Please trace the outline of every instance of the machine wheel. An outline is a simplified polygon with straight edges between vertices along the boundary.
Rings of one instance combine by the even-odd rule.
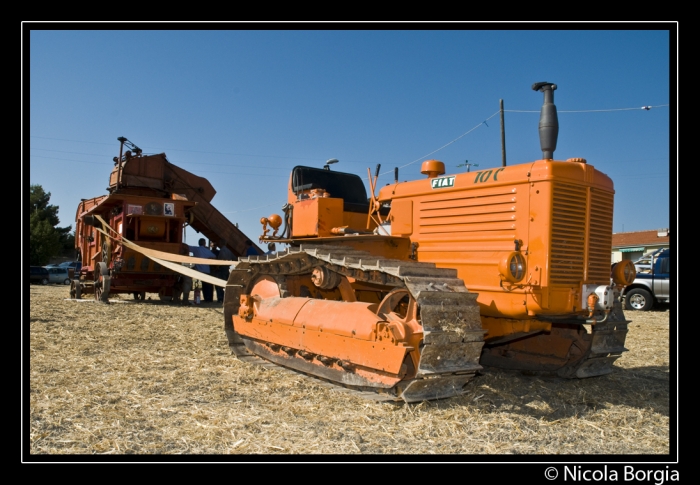
[[[77,280],[71,280],[70,285],[70,298],[75,299],[81,299],[82,295],[82,290],[80,280],[76,279]]]
[[[145,300],[145,292],[134,292],[133,294],[134,300],[141,301]]]
[[[70,278],[66,278],[63,283],[65,285],[69,285],[71,284],[71,280]]]
[[[49,282],[48,278],[42,278],[41,283],[43,285],[48,285],[49,283]]]
[[[97,302],[109,303],[109,296],[111,281],[111,279],[107,265],[103,262],[98,262],[94,272],[95,278],[95,298]]]
[[[164,287],[159,290],[159,298],[161,301],[168,302],[172,302],[173,298],[173,296],[171,295],[166,295]]]
[[[629,310],[649,311],[652,307],[654,302],[652,295],[646,290],[639,288],[635,288],[626,293],[625,298],[625,308]]]
[[[401,288],[393,290],[385,296],[378,306],[376,313],[390,322],[398,322],[407,325],[419,325],[418,320],[418,305],[407,289]],[[403,326],[394,326],[400,330]],[[402,335],[398,338],[403,338],[406,336]]]

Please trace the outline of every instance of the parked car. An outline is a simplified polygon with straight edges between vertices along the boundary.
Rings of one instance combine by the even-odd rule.
[[[45,267],[48,271],[49,275],[49,282],[52,283],[62,284],[69,285],[71,280],[69,276],[69,271],[67,267]]]
[[[49,272],[46,268],[39,266],[30,266],[30,274],[29,283],[36,283],[44,285],[48,285],[49,281]]]
[[[68,261],[66,262],[60,263],[58,267],[67,269],[69,272],[69,277],[73,277],[78,275],[82,266],[82,262],[78,261]]]
[[[650,272],[638,272],[636,278],[633,283],[625,287],[622,294],[625,301],[625,308],[631,310],[638,310],[647,311],[653,308],[657,303],[670,303],[670,268],[671,264],[670,259],[670,249],[659,249],[650,255],[650,264],[651,268]]]
[[[58,267],[65,268],[73,268],[77,271],[79,271],[82,265],[83,264],[79,261],[67,261],[59,264]]]
[[[645,254],[640,258],[632,262],[635,266],[637,273],[651,273],[651,260],[654,254],[659,252],[658,250],[650,253]]]

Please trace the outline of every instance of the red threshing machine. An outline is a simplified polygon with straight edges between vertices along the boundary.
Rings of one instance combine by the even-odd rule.
[[[80,298],[85,294],[93,293],[98,301],[107,302],[110,294],[131,293],[135,299],[142,299],[147,292],[158,293],[162,300],[170,300],[179,275],[120,242],[124,238],[144,248],[177,254],[182,250],[184,228],[188,225],[211,240],[224,242],[236,257],[245,254],[247,236],[209,203],[216,193],[209,181],[171,164],[164,153],[144,156],[142,150],[125,138],[120,136],[120,154],[113,159],[114,165],[110,175],[107,195],[81,200],[76,213],[75,247],[82,266],[79,272],[72,274],[70,292],[71,298]]]

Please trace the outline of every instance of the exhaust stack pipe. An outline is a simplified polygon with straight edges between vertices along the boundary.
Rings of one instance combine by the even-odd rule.
[[[549,160],[553,159],[553,153],[556,148],[559,127],[556,107],[554,104],[554,99],[553,91],[557,89],[557,85],[552,83],[544,82],[539,82],[532,85],[532,89],[536,91],[540,91],[544,93],[544,102],[541,109],[539,124],[539,132],[540,144],[543,155],[543,159]]]

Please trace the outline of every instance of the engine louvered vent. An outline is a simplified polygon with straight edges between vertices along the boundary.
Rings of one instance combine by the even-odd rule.
[[[550,281],[554,284],[575,284],[584,279],[585,257],[586,218],[587,206],[587,189],[584,187],[560,183],[555,183],[553,187],[553,205],[551,226],[552,234],[550,260]]]
[[[579,282],[594,283],[607,283],[610,277],[610,255],[612,239],[613,193],[597,189],[561,183],[556,183],[553,188],[553,206],[550,269],[550,279],[553,284],[575,284]]]
[[[424,234],[434,234],[485,233],[491,231],[513,231],[513,224],[516,205],[514,193],[508,189],[502,189],[487,192],[478,190],[470,191],[467,197],[460,197],[450,196],[421,202],[419,209],[419,233]]]
[[[590,194],[591,204],[591,210],[589,228],[589,243],[587,263],[588,267],[588,273],[586,279],[590,282],[599,282],[603,283],[608,281],[610,277],[610,257],[612,242],[613,212],[613,193],[591,188]]]

